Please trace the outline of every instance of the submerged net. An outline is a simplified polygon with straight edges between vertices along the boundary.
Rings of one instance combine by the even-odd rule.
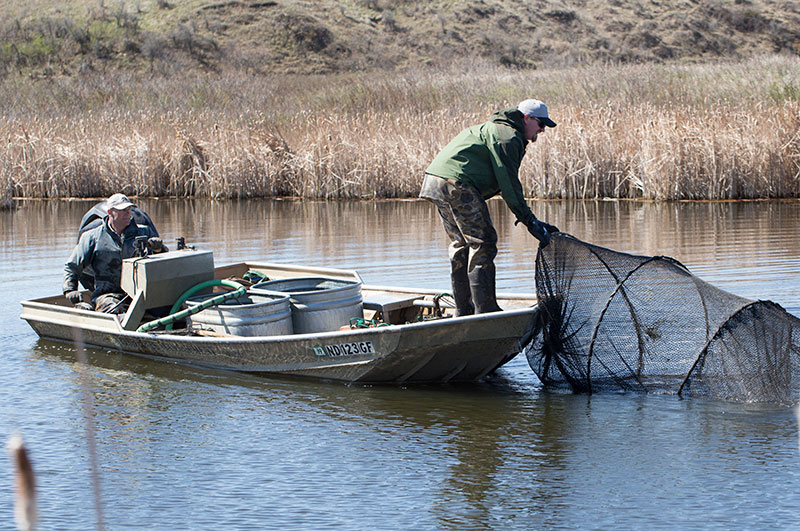
[[[771,301],[752,301],[723,291],[694,276],[679,261],[666,257],[635,256],[592,245],[565,234],[558,234],[538,254],[536,264],[536,283],[539,300],[539,320],[531,342],[525,350],[530,366],[546,386],[566,388],[579,392],[594,392],[610,389],[668,393],[752,402],[792,402],[797,399],[800,375],[800,320]]]

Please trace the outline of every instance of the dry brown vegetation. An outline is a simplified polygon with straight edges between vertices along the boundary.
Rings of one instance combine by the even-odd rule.
[[[475,63],[445,72],[421,67],[400,72],[319,76],[218,76],[146,77],[134,73],[33,81],[17,78],[0,86],[0,100],[5,101],[0,122],[0,176],[3,188],[23,197],[98,197],[122,190],[132,195],[224,198],[275,196],[318,198],[387,198],[416,196],[423,171],[437,151],[465,126],[484,121],[495,110],[533,95],[547,102],[558,125],[530,147],[520,174],[527,194],[536,197],[706,199],[800,197],[800,62],[796,57],[770,56],[741,62],[706,65],[639,65],[523,71]]]
[[[421,173],[438,149],[463,127],[486,120],[493,111],[531,96],[546,100],[560,126],[544,135],[525,159],[521,173],[526,192],[535,197],[620,197],[666,199],[798,197],[798,130],[800,15],[796,2],[784,0],[678,0],[671,2],[600,0],[372,0],[180,1],[33,0],[0,4],[0,208],[13,197],[95,197],[118,191],[149,196],[363,198],[415,196]]]

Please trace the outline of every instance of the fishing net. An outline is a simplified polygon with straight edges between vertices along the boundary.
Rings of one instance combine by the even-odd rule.
[[[529,364],[544,385],[591,393],[603,390],[645,391],[753,402],[792,402],[797,399],[800,361],[800,320],[771,301],[752,301],[723,291],[694,276],[679,261],[663,256],[638,256],[614,251],[587,243],[559,232],[537,256],[536,272],[539,318],[525,351]]]

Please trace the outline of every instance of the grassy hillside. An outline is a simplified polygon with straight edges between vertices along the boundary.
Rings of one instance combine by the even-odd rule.
[[[241,1],[165,0],[30,0],[26,2],[0,1],[0,73],[24,72],[37,75],[68,74],[113,68],[159,71],[239,69],[253,73],[322,73],[393,68],[421,63],[444,67],[477,57],[494,64],[525,68],[551,68],[595,61],[630,63],[742,58],[769,53],[800,54],[800,8],[794,0],[625,0],[350,0],[346,1],[256,0]]]

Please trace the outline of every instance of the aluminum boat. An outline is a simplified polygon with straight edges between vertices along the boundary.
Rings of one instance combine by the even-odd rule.
[[[259,262],[244,262],[212,268],[205,274],[216,279],[240,278],[254,272],[270,279],[321,277],[355,282],[361,285],[360,319],[338,324],[334,330],[276,335],[243,336],[205,329],[194,325],[189,317],[169,331],[161,327],[141,332],[152,307],[175,299],[177,291],[201,279],[179,261],[172,264],[168,259],[173,256],[183,259],[188,251],[176,251],[160,256],[125,260],[123,267],[123,286],[134,301],[126,314],[114,315],[75,308],[61,295],[22,301],[22,316],[40,337],[97,347],[130,354],[205,367],[266,375],[289,375],[356,383],[431,383],[473,381],[480,379],[509,361],[520,352],[523,339],[532,327],[536,316],[536,295],[498,293],[498,302],[504,311],[456,318],[441,291],[365,285],[357,271]],[[146,270],[138,267],[149,261],[162,268]],[[161,270],[176,270],[176,279]],[[190,257],[196,261],[200,253]]]

